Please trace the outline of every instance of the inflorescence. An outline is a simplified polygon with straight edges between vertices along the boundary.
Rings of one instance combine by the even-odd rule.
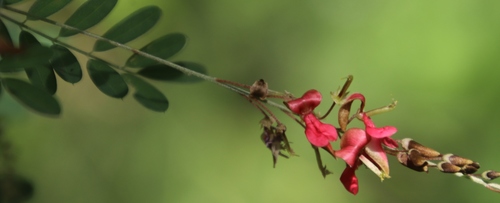
[[[392,126],[376,127],[371,117],[375,115],[393,110],[396,106],[396,100],[386,106],[370,110],[365,110],[366,99],[364,95],[360,93],[349,94],[347,90],[353,80],[353,76],[348,76],[344,86],[335,92],[331,92],[332,103],[326,114],[321,116],[313,111],[322,102],[322,94],[313,88],[297,98],[288,92],[282,93],[269,90],[268,85],[263,79],[259,80],[250,86],[219,79],[215,81],[222,83],[249,89],[249,94],[240,93],[258,109],[265,116],[260,122],[263,131],[260,138],[272,154],[274,168],[279,157],[289,158],[291,156],[296,156],[285,133],[286,127],[265,104],[268,98],[277,98],[282,100],[285,107],[280,109],[305,129],[305,134],[315,153],[319,169],[324,178],[331,173],[322,162],[319,150],[321,148],[334,158],[340,158],[344,160],[346,167],[340,177],[340,181],[349,192],[355,195],[359,189],[358,179],[354,173],[363,164],[383,180],[389,177],[389,165],[387,155],[395,156],[400,163],[408,168],[418,172],[428,172],[429,168],[435,168],[444,173],[451,173],[457,176],[467,178],[495,192],[500,192],[500,184],[487,182],[500,176],[500,172],[488,170],[480,174],[476,174],[480,167],[479,163],[453,154],[442,154],[409,138],[395,139],[391,138],[397,131],[396,127]],[[330,113],[336,105],[340,106],[338,113],[338,128],[331,124],[322,122]],[[356,119],[362,121],[365,128],[348,127],[350,123]],[[352,104],[356,101],[360,102],[358,109],[354,112],[351,111]],[[340,137],[340,149],[334,149],[331,143],[336,142]]]

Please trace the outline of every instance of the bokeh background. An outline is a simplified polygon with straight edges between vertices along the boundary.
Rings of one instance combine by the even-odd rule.
[[[329,93],[343,84],[343,77],[352,74],[355,78],[351,91],[366,94],[368,109],[389,104],[394,99],[399,102],[395,111],[374,117],[376,125],[393,125],[399,129],[394,138],[410,137],[443,153],[452,152],[480,162],[482,169],[500,169],[498,128],[500,121],[497,105],[500,85],[500,17],[498,1],[331,1],[300,1],[278,0],[263,1],[143,0],[121,0],[106,20],[89,31],[100,34],[139,7],[155,4],[162,8],[163,16],[157,27],[129,45],[140,47],[165,33],[182,32],[189,36],[189,45],[173,60],[188,60],[204,64],[212,76],[248,84],[263,77],[274,90],[289,91],[298,96],[312,87],[324,93],[325,102],[317,110],[324,113],[329,105]],[[16,158],[16,171],[34,182],[35,195],[29,202],[176,202],[409,202],[493,202],[499,198],[497,194],[467,180],[433,170],[427,174],[409,171],[390,156],[392,178],[382,181],[366,168],[360,168],[357,173],[360,180],[360,192],[356,197],[345,191],[338,179],[344,167],[343,161],[324,156],[324,161],[334,173],[324,180],[317,169],[313,152],[307,143],[302,129],[291,120],[278,113],[288,127],[288,136],[300,157],[280,159],[276,168],[272,168],[271,154],[260,141],[259,112],[237,94],[207,82],[188,85],[154,82],[169,98],[171,106],[166,113],[157,113],[144,109],[129,96],[121,100],[107,97],[94,86],[86,73],[82,81],[73,85],[60,81],[57,96],[64,109],[60,118],[48,118],[28,111],[4,94],[0,97],[0,107],[7,138],[13,145]],[[131,53],[116,49],[100,55],[122,65]],[[80,35],[66,41],[90,51],[93,40]],[[63,21],[82,1],[76,1],[50,19]],[[42,29],[47,33],[57,33],[58,28],[38,23],[28,23]],[[15,6],[21,8],[30,6],[31,0]],[[86,57],[77,54],[84,68]],[[335,115],[327,120],[335,124]]]

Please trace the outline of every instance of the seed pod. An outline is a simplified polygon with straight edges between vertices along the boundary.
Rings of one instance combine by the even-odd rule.
[[[442,156],[443,160],[454,165],[459,166],[461,167],[467,165],[475,163],[473,161],[466,158],[461,157],[453,154],[446,154]],[[477,168],[479,168],[478,166]]]
[[[250,95],[252,98],[261,99],[263,100],[266,99],[268,92],[268,84],[262,79],[259,80],[254,82],[252,86],[250,88]]]
[[[482,178],[488,180],[492,180],[497,178],[500,177],[500,172],[495,171],[491,170],[488,170],[482,173]]]
[[[410,138],[405,138],[401,140],[402,147],[406,150],[415,149],[419,152],[421,156],[431,158],[437,157],[441,155],[441,154],[433,149],[426,147],[415,141]]]
[[[438,163],[438,165],[437,166],[440,171],[446,173],[454,173],[461,172],[462,168],[447,162],[443,162],[445,161]]]
[[[406,152],[400,152],[397,154],[397,158],[400,163],[405,166],[413,170],[420,172],[428,172],[428,162],[424,160],[422,163],[421,160],[413,157],[417,157],[418,156],[414,153],[416,152],[417,153],[419,152],[415,150],[416,151],[412,153],[414,154],[413,156],[409,156]],[[416,159],[416,162],[415,162],[410,159]],[[418,165],[416,164],[414,163],[418,163]]]
[[[476,172],[477,172],[478,168],[477,168],[472,165],[466,165],[462,167],[461,172],[465,174],[472,174]]]

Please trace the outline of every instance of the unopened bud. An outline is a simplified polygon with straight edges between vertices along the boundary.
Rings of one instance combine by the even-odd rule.
[[[263,118],[260,122],[261,126],[265,129],[271,129],[273,122],[270,118],[266,116],[267,117]]]
[[[440,156],[441,154],[433,149],[426,147],[415,141],[410,138],[405,138],[401,140],[402,147],[406,150],[417,149],[421,156],[431,158]]]
[[[452,164],[448,162],[443,162],[445,161],[438,163],[438,165],[437,166],[440,171],[446,173],[454,173],[461,172],[462,168]]]
[[[259,80],[254,82],[250,88],[250,96],[253,98],[260,99],[264,99],[267,97],[268,91],[268,84],[262,79]]]
[[[472,165],[466,165],[462,167],[461,172],[465,174],[472,174],[476,172],[477,172],[478,168],[477,168]]]
[[[428,162],[424,160],[422,159],[412,158],[414,157],[418,157],[423,158],[420,156],[418,156],[414,153],[418,153],[416,150],[412,153],[415,155],[409,155],[405,152],[400,152],[397,154],[397,158],[400,163],[405,166],[413,170],[420,172],[428,172]],[[415,159],[416,160],[415,162],[411,159]]]
[[[443,160],[457,166],[463,166],[475,163],[472,160],[465,158],[452,154],[446,154],[442,156]]]
[[[412,149],[408,151],[409,158],[413,163],[413,164],[417,166],[421,166],[427,163],[427,160],[425,158],[421,156],[419,151],[415,149]]]
[[[492,180],[497,178],[500,177],[500,172],[495,171],[491,170],[488,170],[482,173],[482,178],[488,180]]]

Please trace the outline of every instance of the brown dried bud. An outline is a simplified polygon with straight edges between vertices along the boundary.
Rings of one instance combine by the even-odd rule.
[[[438,165],[437,166],[440,171],[446,173],[454,173],[461,172],[462,168],[452,164],[448,162],[443,162],[445,161],[438,163]]]
[[[405,138],[401,140],[402,147],[406,150],[417,149],[421,156],[431,158],[437,157],[441,155],[441,154],[433,149],[426,147],[415,141],[410,138]]]
[[[461,167],[467,165],[475,163],[473,161],[466,158],[461,157],[453,154],[446,154],[442,156],[443,160],[444,161],[448,162],[454,165],[459,166]]]
[[[472,174],[476,172],[477,172],[478,168],[477,168],[472,165],[466,165],[462,167],[461,172],[465,174]]]
[[[266,116],[267,117],[263,118],[260,122],[261,126],[265,129],[271,129],[273,122],[270,118]]]
[[[482,173],[482,178],[488,180],[492,180],[497,178],[500,177],[500,172],[495,171],[491,170],[488,170]]]
[[[424,160],[420,155],[416,155],[418,154],[418,151],[414,150],[416,151],[412,152],[413,155],[409,155],[405,152],[400,152],[397,154],[397,158],[400,163],[405,166],[413,170],[420,172],[428,172],[428,162]],[[415,158],[413,157],[419,157],[422,159]],[[412,159],[414,159],[417,161],[412,161]]]
[[[253,98],[260,99],[265,100],[268,94],[268,84],[262,79],[259,80],[254,82],[252,86],[250,88],[250,96]]]

